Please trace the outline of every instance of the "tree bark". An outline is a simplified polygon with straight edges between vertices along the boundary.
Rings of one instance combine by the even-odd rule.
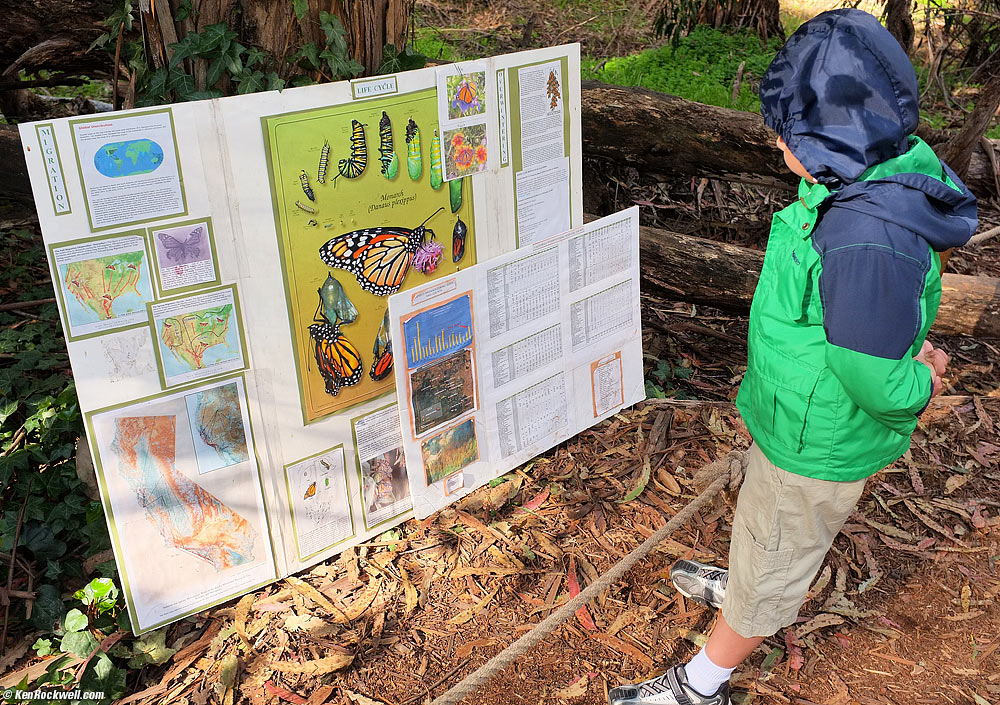
[[[679,175],[698,176],[793,189],[799,180],[785,168],[779,151],[774,146],[775,136],[764,125],[761,115],[691,102],[677,97],[640,88],[624,88],[584,80],[582,91],[582,125],[584,158],[634,167],[646,178],[662,179]],[[997,194],[996,179],[988,156],[978,146],[972,154],[965,182],[978,197],[987,197]],[[1000,150],[1000,140],[993,140],[996,149]]]
[[[745,313],[749,308],[763,262],[764,252],[643,226],[640,230],[640,262],[644,290],[672,299],[707,305],[738,313]],[[1000,278],[945,273],[942,278],[942,300],[932,331],[950,335],[959,334],[990,338],[1000,337]]]
[[[33,72],[47,70],[94,76],[110,76],[113,61],[103,52],[87,52],[88,47],[105,29],[101,22],[111,14],[114,4],[113,0],[76,0],[70,3],[59,0],[0,0],[0,13],[7,28],[0,36],[0,71],[5,78],[14,77],[22,70]]]
[[[911,0],[886,0],[884,17],[888,31],[895,37],[907,54],[911,52],[915,34],[911,13]]]
[[[963,179],[970,170],[973,152],[983,138],[1000,106],[1000,59],[993,62],[993,70],[985,73],[989,78],[979,91],[972,114],[967,118],[960,131],[940,149],[940,155],[955,171]]]

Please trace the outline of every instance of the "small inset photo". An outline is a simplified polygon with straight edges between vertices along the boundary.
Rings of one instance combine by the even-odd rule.
[[[421,452],[427,484],[430,485],[451,476],[479,459],[478,445],[474,420],[470,418],[436,436],[428,439],[421,444]]]
[[[445,156],[445,180],[451,180],[486,171],[488,158],[486,128],[486,124],[477,124],[451,130],[446,130],[441,134],[442,144],[442,151]]]
[[[486,113],[486,98],[485,94],[486,76],[485,71],[466,73],[461,72],[447,76],[445,80],[448,115],[449,120],[453,120]]]

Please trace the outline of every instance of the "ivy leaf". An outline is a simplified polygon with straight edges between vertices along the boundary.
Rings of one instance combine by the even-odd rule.
[[[40,638],[32,645],[32,648],[36,653],[40,657],[48,656],[53,653],[51,640]]]
[[[221,78],[227,67],[226,61],[222,58],[218,58],[211,61],[206,74],[206,84],[213,87]]]
[[[75,592],[73,596],[87,606],[96,605],[99,613],[105,612],[112,608],[118,599],[119,592],[111,578],[95,578],[82,589]]]
[[[20,540],[20,544],[32,552],[36,558],[49,561],[60,558],[66,553],[67,547],[66,543],[57,538],[49,527],[44,524],[32,522],[23,528]]]
[[[272,71],[266,75],[267,83],[267,90],[282,90],[285,86],[286,82],[277,73]]]
[[[74,608],[67,613],[64,619],[64,628],[67,633],[71,633],[80,632],[86,629],[89,623],[88,617],[79,610]]]
[[[321,60],[319,54],[319,49],[315,43],[311,42],[305,44],[294,54],[288,59],[292,64],[301,65],[301,62],[305,62],[306,67],[314,70],[319,68],[321,64]]]
[[[292,0],[293,9],[297,20],[300,22],[304,19],[308,11],[308,0]]]
[[[59,649],[63,652],[67,652],[81,658],[86,658],[97,648],[98,643],[95,637],[88,631],[77,631],[63,635]]]
[[[134,656],[128,661],[129,668],[140,668],[148,664],[158,665],[163,664],[173,656],[177,650],[167,647],[165,643],[166,632],[163,628],[137,638],[132,647]]]
[[[89,666],[80,682],[81,689],[93,691],[103,691],[106,700],[101,702],[109,702],[120,697],[125,694],[126,684],[126,673],[124,669],[117,668],[108,656],[103,653],[98,653]]]
[[[49,584],[44,584],[37,589],[31,615],[27,622],[32,626],[48,632],[53,630],[65,611],[65,606],[61,599],[59,590],[56,586]]]

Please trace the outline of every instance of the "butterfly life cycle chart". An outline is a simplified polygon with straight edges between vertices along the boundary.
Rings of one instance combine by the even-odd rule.
[[[579,46],[567,45],[379,77],[26,124],[20,131],[77,391],[133,632],[144,633],[301,570],[459,497],[493,476],[635,399],[637,313],[637,281],[616,237],[600,246],[583,227]],[[389,298],[414,294],[400,313],[390,316]]]

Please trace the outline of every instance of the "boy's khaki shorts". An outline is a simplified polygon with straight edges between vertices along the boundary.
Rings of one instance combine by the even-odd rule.
[[[729,577],[722,609],[723,616],[730,627],[743,637],[770,636],[794,622],[808,590],[835,538],[861,496],[866,480],[839,482],[814,479],[787,472],[773,465],[754,443],[749,452],[749,462],[735,512],[729,558]]]

